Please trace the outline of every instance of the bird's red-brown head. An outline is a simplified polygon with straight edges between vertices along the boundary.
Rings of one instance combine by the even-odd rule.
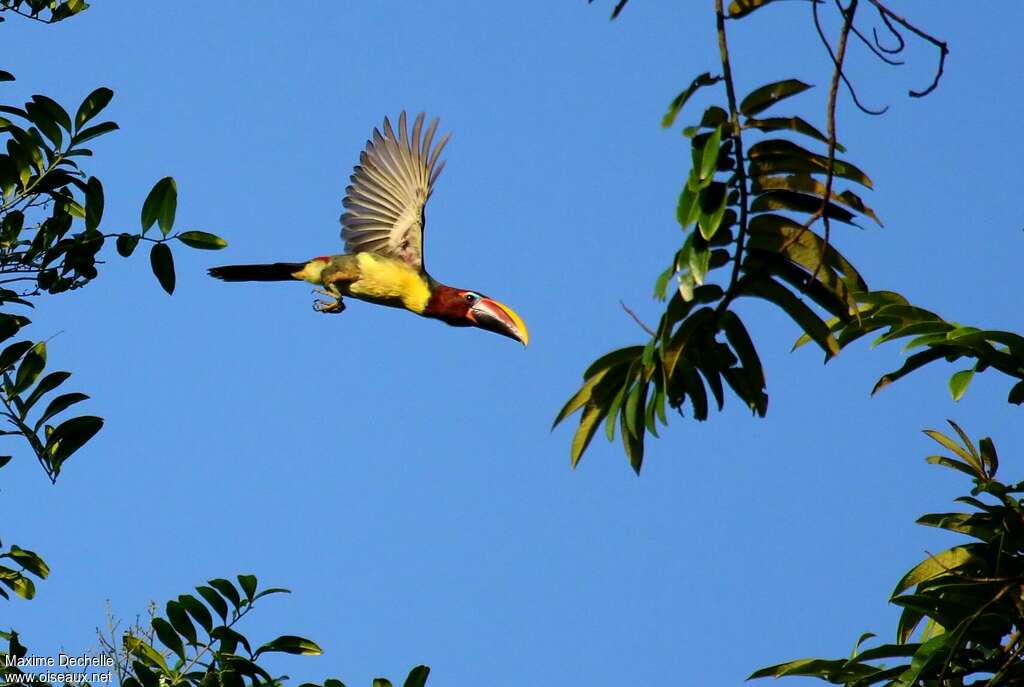
[[[454,288],[437,283],[432,290],[430,298],[421,315],[438,319],[452,326],[473,326],[500,334],[519,341],[525,346],[528,342],[528,331],[526,325],[516,312],[507,306],[475,291]]]

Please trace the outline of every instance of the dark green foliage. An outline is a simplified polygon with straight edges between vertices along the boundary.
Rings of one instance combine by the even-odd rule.
[[[101,229],[105,201],[102,181],[86,174],[77,160],[93,154],[81,144],[118,129],[114,122],[93,123],[113,97],[111,89],[97,88],[76,109],[74,119],[57,101],[37,94],[21,107],[0,104],[0,135],[5,151],[0,156],[0,281],[13,287],[0,289],[0,344],[15,336],[30,320],[10,309],[30,307],[32,299],[85,287],[97,276],[106,239],[116,237],[116,252],[128,258],[140,241],[152,241],[150,256],[152,269],[164,291],[173,292],[176,273],[169,241],[178,240],[193,248],[220,249],[227,243],[213,234],[194,230],[171,235],[177,204],[176,182],[168,176],[156,183],[143,205],[141,233],[104,234]],[[3,434],[23,436],[50,478],[55,480],[64,462],[102,427],[102,419],[85,415],[54,425],[48,424],[54,416],[88,397],[70,392],[55,397],[41,414],[30,423],[29,415],[39,400],[65,382],[70,373],[55,372],[36,382],[46,363],[46,344],[23,341],[9,345],[0,356],[0,372],[4,380],[0,414],[10,422]],[[84,3],[29,3],[5,3],[0,6],[36,14],[51,10],[56,18],[84,9]],[[160,227],[159,239],[143,236],[154,223]]]
[[[993,368],[1016,380],[1009,393],[1008,401],[1017,405],[1024,401],[1024,337],[1010,332],[995,330],[985,330],[946,321],[937,314],[912,305],[901,295],[888,291],[875,291],[856,294],[856,317],[831,320],[828,324],[840,344],[844,346],[873,332],[882,331],[872,345],[905,338],[903,352],[912,352],[900,368],[883,376],[876,382],[872,393],[932,362],[939,360],[954,362],[962,358],[969,359],[971,366],[952,375],[949,386],[953,400],[960,400],[976,372]],[[802,336],[795,345],[800,346],[808,340]]]
[[[30,574],[40,579],[45,579],[49,574],[49,567],[38,555],[33,552],[11,545],[8,549],[0,554],[0,559],[5,559],[15,568],[0,563],[0,595],[6,599],[10,598],[9,591],[13,591],[17,595],[25,599],[33,599],[35,592],[35,584],[26,574]]]
[[[43,376],[47,358],[47,348],[45,342],[20,341],[6,346],[0,354],[0,374],[4,383],[0,392],[0,417],[7,418],[9,429],[0,430],[1,434],[22,436],[51,480],[55,481],[67,459],[99,431],[103,423],[101,418],[90,416],[78,416],[52,425],[53,418],[75,404],[88,398],[85,394],[74,392],[56,395],[43,406],[39,402],[54,391],[70,377],[70,373],[62,371],[52,372]]]
[[[859,214],[878,222],[877,217],[853,191],[825,187],[842,178],[870,188],[870,179],[855,166],[769,134],[783,131],[806,137],[819,145],[825,137],[799,117],[760,119],[754,117],[810,87],[800,81],[788,80],[760,86],[744,98],[731,118],[724,107],[708,107],[697,123],[683,130],[689,139],[692,165],[676,205],[676,219],[683,231],[683,244],[666,270],[656,280],[655,297],[669,301],[653,335],[646,344],[619,350],[594,363],[584,376],[584,384],[557,416],[556,425],[575,412],[582,412],[571,450],[572,465],[576,466],[601,421],[606,420],[607,438],[612,439],[618,421],[623,446],[634,470],[641,469],[645,435],[666,422],[665,405],[700,420],[707,419],[711,405],[723,409],[726,386],[756,415],[766,415],[768,399],[764,373],[756,347],[739,316],[730,307],[737,298],[759,298],[786,313],[829,359],[841,349],[823,314],[845,324],[857,313],[857,295],[868,288],[860,274],[825,237],[811,227],[820,219],[852,223]],[[669,126],[694,90],[720,82],[720,78],[703,73],[673,101],[663,123]],[[736,151],[749,144],[744,135],[757,139],[738,162]]]
[[[875,635],[865,633],[857,643],[852,656],[835,659],[799,659],[759,670],[750,677],[813,676],[835,684],[863,687],[874,684],[925,685],[1016,684],[1024,679],[1024,663],[1019,656],[1024,648],[1024,603],[1024,499],[1024,483],[1006,484],[996,479],[999,462],[993,442],[987,437],[974,445],[959,426],[951,422],[956,438],[931,430],[925,432],[946,450],[926,460],[968,475],[975,485],[969,494],[956,500],[970,508],[965,512],[927,514],[918,519],[919,524],[941,528],[966,537],[965,542],[923,559],[903,576],[896,585],[890,602],[903,609],[896,631],[896,642],[860,650],[863,641]]]
[[[136,627],[124,632],[120,637],[101,637],[102,653],[113,658],[116,676],[121,687],[157,687],[161,685],[185,685],[195,687],[210,687],[216,685],[238,685],[244,687],[283,684],[288,676],[272,676],[260,662],[261,656],[271,653],[303,655],[320,655],[323,650],[312,640],[293,635],[281,635],[257,647],[239,629],[242,621],[254,608],[257,600],[270,595],[290,593],[287,589],[271,588],[260,590],[254,575],[238,575],[236,583],[218,578],[196,588],[207,604],[192,595],[183,595],[166,603],[164,616],[152,616],[148,627]],[[12,684],[10,676],[22,673],[17,666],[7,666],[6,656],[20,657],[27,653],[15,632],[0,633],[8,643],[7,652],[0,650],[0,677],[6,678],[3,684]],[[9,553],[0,554],[0,558],[8,558],[39,577],[45,577],[48,571],[43,563],[32,553],[12,546]],[[16,578],[0,565],[0,583],[31,599],[32,582],[23,576]],[[430,669],[419,665],[410,672],[404,684],[408,687],[423,687]],[[328,679],[323,684],[305,683],[301,687],[345,687],[338,679]],[[215,622],[210,607],[219,615],[220,623]],[[0,594],[7,595],[1,586]]]

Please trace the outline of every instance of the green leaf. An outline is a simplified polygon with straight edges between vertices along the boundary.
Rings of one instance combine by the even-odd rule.
[[[175,286],[175,275],[173,257],[170,248],[163,242],[153,244],[150,255],[150,261],[152,270],[164,290],[169,294],[173,294]]]
[[[663,271],[656,280],[654,290],[654,295],[657,300],[662,301],[666,299],[668,282],[676,272],[673,266]]]
[[[688,182],[683,188],[681,192],[677,203],[676,218],[681,227],[685,230],[697,219],[699,213],[698,192],[693,189]]]
[[[584,373],[584,379],[588,379],[603,370],[632,362],[643,354],[643,346],[636,345],[614,350],[600,357],[591,364]]]
[[[681,357],[692,341],[703,342],[705,337],[697,336],[698,332],[706,332],[708,328],[712,327],[716,316],[713,307],[703,307],[688,317],[684,321],[673,334],[671,338],[663,348],[662,358],[664,371],[668,377],[672,377]]]
[[[195,646],[199,643],[195,628],[188,616],[185,607],[178,602],[173,600],[167,602],[165,610],[167,618],[175,632],[186,640],[190,646]]]
[[[132,254],[140,240],[141,236],[125,233],[121,233],[116,240],[116,248],[118,253],[123,257],[128,257]]]
[[[211,632],[213,625],[213,620],[211,614],[203,604],[192,595],[179,595],[178,602],[188,613],[207,633]]]
[[[689,262],[688,266],[691,274],[695,282],[699,285],[703,285],[705,276],[710,266],[711,250],[706,248],[700,250],[693,248],[689,254]]]
[[[239,609],[242,604],[241,598],[236,589],[228,580],[220,578],[208,580],[209,585],[213,587],[223,596],[231,602],[235,609]]]
[[[211,637],[220,641],[220,653],[234,653],[240,643],[245,648],[248,653],[253,654],[247,638],[229,627],[221,625],[215,628],[211,633]]]
[[[915,370],[929,363],[944,357],[945,353],[942,349],[936,348],[932,348],[909,356],[898,370],[883,375],[876,383],[871,393],[873,395],[883,388],[903,377]]]
[[[56,388],[70,377],[71,373],[64,371],[56,371],[48,374],[42,378],[27,398],[23,402],[23,410],[22,417],[24,417],[35,403],[45,394]]]
[[[89,177],[86,186],[85,194],[86,204],[86,227],[87,231],[92,231],[97,229],[101,220],[104,208],[104,197],[103,188],[100,180],[95,177]]]
[[[590,442],[601,420],[605,414],[600,407],[594,404],[588,404],[584,408],[577,431],[574,435],[571,445],[571,466],[575,468]]]
[[[48,577],[50,570],[48,566],[39,555],[31,551],[23,549],[15,545],[11,545],[9,553],[3,555],[18,563],[22,568],[43,579]]]
[[[930,556],[910,570],[898,583],[890,596],[895,597],[904,591],[914,586],[955,569],[971,561],[974,557],[972,549],[973,545],[952,547],[934,556]]]
[[[954,401],[959,401],[962,397],[975,373],[975,370],[972,368],[960,371],[951,376],[949,383],[950,392]]]
[[[727,310],[722,315],[721,321],[726,337],[739,359],[754,390],[765,390],[765,379],[762,365],[755,346],[740,318],[734,312]]]
[[[696,77],[687,88],[682,91],[670,104],[667,112],[663,117],[661,124],[663,128],[668,128],[672,126],[676,117],[691,96],[700,88],[712,85],[722,80],[722,76],[712,76],[710,72],[706,72]]]
[[[811,214],[818,212],[822,205],[822,200],[813,196],[788,190],[768,190],[758,195],[751,204],[750,211],[756,213],[782,209],[798,213]],[[854,215],[849,211],[830,202],[825,204],[824,215],[830,219],[853,225]]]
[[[158,223],[160,229],[164,237],[168,235],[174,225],[177,203],[177,190],[175,180],[171,177],[164,177],[155,184],[145,199],[141,215],[141,223],[143,232],[147,231],[154,223]]]
[[[183,661],[185,657],[185,650],[184,645],[181,639],[170,624],[161,617],[152,618],[151,625],[160,641],[168,648],[175,652]]]
[[[585,381],[581,387],[567,402],[563,407],[555,419],[552,425],[552,430],[566,418],[581,408],[591,400],[595,388],[605,377],[611,368],[605,367]]]
[[[177,238],[183,243],[190,247],[197,249],[210,250],[219,250],[224,248],[228,245],[225,240],[211,233],[195,230],[180,233]]]
[[[245,594],[247,600],[251,603],[254,599],[257,587],[257,580],[256,576],[249,574],[239,574],[237,578],[242,589]]]
[[[828,137],[805,120],[795,116],[786,118],[780,117],[760,119],[749,119],[744,123],[743,128],[752,128],[767,133],[774,131],[787,130],[802,134],[828,144]],[[839,152],[845,152],[845,147],[837,143],[835,148]]]
[[[123,636],[123,643],[126,649],[133,655],[141,659],[147,664],[158,669],[164,674],[170,671],[162,655],[154,648],[144,641],[126,632]]]
[[[926,463],[941,465],[956,470],[973,478],[979,477],[978,470],[966,463],[945,456],[937,455],[933,455],[926,458]]]
[[[375,678],[372,683],[372,687],[393,687],[392,683],[388,679],[384,678]]]
[[[60,395],[53,399],[46,408],[44,412],[35,423],[34,430],[37,432],[42,425],[54,416],[65,410],[73,404],[89,399],[89,396],[82,393],[74,392]]]
[[[0,371],[5,371],[16,362],[30,349],[35,345],[32,341],[20,341],[6,347],[0,355]]]
[[[644,426],[644,414],[646,406],[646,397],[648,390],[648,384],[640,378],[627,396],[622,412],[626,422],[627,428],[631,436],[638,437],[641,433]]]
[[[430,668],[424,665],[420,665],[411,670],[402,687],[425,687],[430,670]]]
[[[71,121],[69,115],[59,103],[43,95],[33,95],[31,99],[32,103],[42,108],[51,119],[65,130],[71,132]]]
[[[632,376],[627,373],[627,381],[621,387],[605,410],[606,420],[605,426],[606,430],[606,436],[610,442],[614,440],[615,423],[623,402],[632,385]]]
[[[30,322],[28,319],[22,316],[0,313],[0,341],[4,341],[16,334],[19,330]]]
[[[95,416],[80,416],[66,421],[57,426],[47,439],[47,448],[52,464],[57,468],[73,454],[99,432],[103,425],[103,419]]]
[[[253,677],[253,685],[271,685],[275,682],[272,676],[264,669],[251,660],[237,655],[226,656],[222,651],[221,656],[225,664],[233,671],[238,674]]]
[[[111,132],[120,129],[116,123],[107,121],[79,131],[72,139],[72,145],[77,146],[88,141]]]
[[[760,669],[751,674],[747,680],[766,677],[779,677],[795,675],[821,677],[827,675],[832,675],[840,671],[847,661],[840,660],[805,659],[800,659]]]
[[[315,643],[308,639],[296,636],[283,635],[261,646],[255,653],[256,657],[265,652],[276,652],[301,655],[318,655],[322,654],[322,649]]]
[[[39,342],[32,347],[22,360],[18,368],[14,386],[10,395],[18,395],[25,391],[34,383],[45,366],[46,360],[46,346],[45,342]]]
[[[75,119],[75,128],[79,129],[87,122],[94,117],[107,106],[113,96],[113,92],[109,88],[101,87],[95,90],[87,96],[78,109]]]
[[[789,79],[768,84],[757,89],[744,98],[740,105],[740,110],[745,116],[750,117],[758,114],[781,100],[803,92],[812,86],[795,79]]]
[[[807,174],[826,174],[828,169],[828,157],[814,153],[790,141],[779,139],[770,139],[753,144],[748,153],[750,176],[754,178],[768,174],[784,173]],[[868,176],[857,167],[843,160],[835,159],[833,163],[833,173],[835,177],[849,179],[869,188],[874,185]]]
[[[711,134],[706,140],[702,151],[699,177],[702,181],[708,179],[715,173],[719,156],[719,149],[721,145],[722,131],[722,126],[714,127],[714,129]]]
[[[975,473],[983,473],[980,457],[976,452],[971,444],[970,440],[956,424],[950,421],[950,423],[958,433],[964,443],[962,447],[952,439],[935,430],[924,430],[923,433],[961,458],[975,469]]]
[[[775,304],[788,314],[814,342],[818,344],[826,354],[826,359],[830,358],[838,353],[840,349],[827,324],[820,319],[814,312],[788,289],[771,278],[759,278],[748,284],[745,295],[758,296]]]
[[[951,633],[944,633],[930,639],[918,648],[913,657],[909,668],[900,675],[899,684],[908,686],[918,684],[918,679],[927,667],[945,655],[948,643],[951,637]]]
[[[5,574],[0,574],[0,582],[5,585],[23,599],[30,600],[35,597],[35,585],[31,579],[19,574],[11,575]],[[4,570],[0,569],[0,573]]]
[[[718,182],[714,182],[701,192],[700,197],[699,230],[703,238],[707,241],[711,241],[721,225],[725,214],[728,200],[725,185]]]
[[[636,434],[630,431],[628,427],[628,418],[623,412],[620,416],[620,424],[621,438],[624,449],[631,466],[636,474],[639,475],[641,470],[644,454],[644,428],[642,422],[637,429]]]
[[[284,593],[285,594],[290,594],[291,590],[283,588],[268,588],[263,590],[258,593],[253,597],[252,601],[258,600],[258,599],[268,595]]]
[[[990,437],[984,437],[979,443],[980,454],[983,465],[987,469],[987,473],[991,478],[997,473],[999,463],[996,449]]]
[[[228,607],[224,600],[213,588],[201,585],[196,587],[197,591],[221,618],[226,623],[228,614]]]
[[[31,120],[53,145],[54,149],[60,149],[63,144],[63,136],[60,128],[50,113],[36,102],[30,102],[26,104],[26,112],[30,115]]]

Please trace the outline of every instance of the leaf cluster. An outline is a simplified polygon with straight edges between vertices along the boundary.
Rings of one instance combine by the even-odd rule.
[[[35,585],[33,581],[26,573],[30,574],[40,579],[45,579],[49,574],[49,567],[41,557],[34,552],[12,545],[5,551],[0,552],[0,559],[6,559],[16,569],[0,563],[0,595],[7,599],[11,599],[8,590],[25,599],[33,599],[35,594]]]
[[[960,401],[976,372],[995,369],[1017,380],[1008,393],[1008,402],[1015,404],[1024,403],[1024,337],[1007,331],[982,329],[948,321],[931,311],[912,305],[903,296],[891,291],[874,291],[856,294],[856,316],[852,318],[834,318],[828,323],[831,331],[842,347],[874,332],[881,331],[871,346],[901,339],[905,340],[902,350],[906,353],[913,351],[899,368],[882,376],[876,383],[872,393],[930,363],[941,360],[952,362],[965,358],[975,361],[971,366],[954,373],[949,380],[949,387],[953,400]],[[805,336],[797,340],[796,346],[804,345],[809,339]]]
[[[3,378],[0,393],[0,417],[7,419],[8,429],[0,429],[0,435],[19,436],[24,438],[52,482],[56,480],[64,463],[102,428],[103,419],[93,416],[78,416],[51,425],[52,420],[75,404],[88,399],[87,395],[77,392],[66,392],[53,397],[42,407],[40,402],[64,383],[72,374],[65,371],[55,371],[44,374],[47,358],[47,343],[24,340],[7,345],[0,353],[0,374]],[[0,468],[10,460],[11,456],[0,456]],[[37,414],[32,411],[40,407],[44,409]]]
[[[860,687],[876,684],[908,686],[981,684],[991,686],[1020,683],[1024,676],[1024,548],[1024,483],[1006,484],[996,479],[999,461],[993,441],[987,437],[975,444],[957,424],[950,421],[955,437],[930,429],[925,433],[946,451],[929,457],[927,461],[966,474],[975,484],[970,493],[955,500],[969,507],[968,511],[926,514],[917,520],[919,524],[940,528],[964,537],[968,540],[922,560],[899,579],[890,601],[903,609],[896,631],[895,642],[860,651],[862,643],[875,635],[864,633],[849,658],[796,660],[760,669],[751,678],[799,675],[819,678],[832,683]]]
[[[223,239],[207,232],[195,230],[172,234],[177,206],[177,188],[174,179],[167,176],[156,183],[143,203],[140,232],[103,233],[100,228],[105,202],[102,181],[86,174],[78,161],[93,154],[85,144],[118,129],[114,121],[92,123],[113,98],[111,89],[97,88],[79,105],[73,118],[57,101],[37,94],[21,107],[0,104],[0,142],[4,142],[6,153],[0,153],[0,277],[3,283],[32,283],[22,295],[54,294],[85,286],[98,275],[98,254],[107,239],[116,237],[117,253],[128,258],[141,240],[151,242],[150,259],[153,271],[163,289],[172,294],[175,282],[173,257],[168,242],[177,240],[192,248],[219,249],[227,245]],[[155,224],[160,231],[156,236],[146,234]]]
[[[810,88],[798,80],[784,80],[754,89],[731,112],[722,106],[707,107],[699,121],[682,129],[689,146],[691,165],[676,205],[676,218],[684,237],[682,245],[655,284],[655,297],[668,303],[648,343],[619,349],[599,358],[585,371],[583,384],[557,415],[555,426],[579,410],[581,420],[571,446],[571,464],[576,465],[603,419],[610,441],[618,423],[623,445],[634,471],[641,470],[645,433],[657,435],[657,424],[667,424],[666,405],[682,414],[686,408],[696,420],[707,420],[711,404],[722,410],[728,388],[757,416],[766,414],[768,398],[764,371],[756,348],[739,314],[731,307],[738,298],[766,300],[789,316],[824,352],[826,360],[838,353],[840,347],[821,313],[846,323],[857,310],[857,294],[867,289],[865,281],[849,261],[811,226],[819,219],[852,224],[859,215],[878,222],[874,212],[851,190],[831,190],[832,178],[871,188],[871,180],[855,165],[777,136],[781,132],[820,146],[829,142],[826,136],[800,116],[762,116],[775,105]],[[672,101],[662,123],[669,128],[694,92],[721,83],[722,78],[702,73]],[[748,138],[757,141],[742,155]]]
[[[163,615],[153,615],[149,628],[125,631],[119,642],[102,641],[107,655],[111,656],[122,687],[254,687],[258,685],[281,686],[288,676],[273,676],[261,663],[261,658],[276,653],[313,656],[322,654],[321,648],[314,641],[295,635],[282,635],[258,645],[239,631],[239,624],[253,609],[259,599],[272,595],[290,593],[286,588],[259,588],[255,575],[237,575],[235,582],[222,578],[211,579],[206,584],[195,587],[195,593],[183,594],[165,604]],[[18,684],[12,676],[23,674],[16,665],[7,665],[6,656],[21,658],[28,653],[15,632],[0,634],[9,643],[6,654],[0,650],[0,674],[4,679],[3,685]],[[405,687],[423,687],[430,669],[419,665],[411,671],[404,683]],[[304,683],[299,687],[345,687],[339,679],[329,679],[321,683]],[[374,687],[391,687],[391,682],[379,677],[374,683]],[[34,564],[24,551],[12,546],[29,565]]]
[[[4,21],[3,13],[9,12],[47,24],[58,22],[69,18],[88,8],[89,4],[83,0],[0,0],[0,22]]]

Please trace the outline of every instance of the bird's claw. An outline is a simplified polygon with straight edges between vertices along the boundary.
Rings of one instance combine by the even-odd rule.
[[[313,309],[318,312],[322,313],[337,314],[341,313],[346,307],[342,300],[340,298],[334,301],[317,300],[313,302]]]
[[[318,312],[322,313],[337,314],[341,313],[346,307],[340,295],[332,292],[318,289],[314,289],[311,293],[322,295],[334,299],[330,301],[320,300],[315,300],[313,304],[313,309]]]

